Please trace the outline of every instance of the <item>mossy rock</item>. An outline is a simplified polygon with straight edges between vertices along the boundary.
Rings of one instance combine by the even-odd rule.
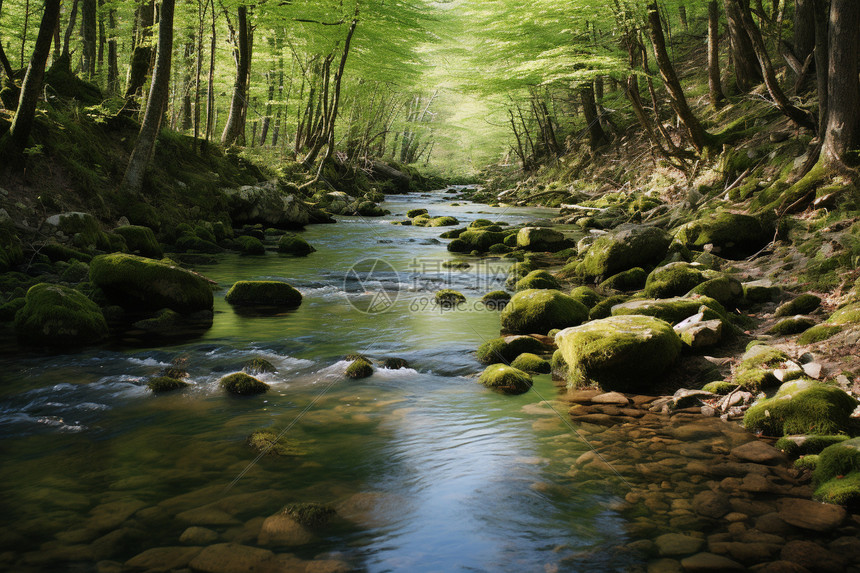
[[[727,395],[739,387],[737,383],[726,381],[715,381],[704,385],[702,388],[703,391],[719,395]]]
[[[785,336],[802,333],[815,325],[815,321],[809,317],[801,316],[784,318],[772,326],[767,332],[774,335]]]
[[[170,309],[162,309],[157,312],[155,316],[134,322],[134,327],[149,332],[160,333],[164,335],[168,335],[175,331],[182,323],[182,316],[178,313]]]
[[[602,280],[623,271],[636,267],[646,267],[657,263],[663,259],[671,241],[670,235],[658,227],[640,226],[632,226],[609,235],[601,236],[589,247],[576,271],[580,276]]]
[[[315,251],[315,249],[303,238],[294,234],[286,234],[278,241],[278,252],[295,256],[302,257],[306,256]]]
[[[507,305],[511,298],[511,295],[505,291],[499,290],[495,291],[492,291],[484,295],[481,299],[481,301],[488,310],[502,310]]]
[[[795,459],[794,466],[795,468],[801,470],[807,470],[814,471],[818,463],[819,459],[819,455],[813,454],[802,456],[796,460]]]
[[[20,241],[13,229],[4,226],[0,226],[0,273],[4,273],[24,262],[22,246]]]
[[[640,267],[633,267],[635,268],[613,275],[599,284],[601,289],[609,290],[628,291],[639,290],[645,285],[648,275],[646,271]]]
[[[809,314],[814,311],[820,306],[821,300],[818,296],[807,293],[805,293],[788,302],[784,303],[777,308],[774,314],[775,317],[784,317]]]
[[[459,224],[459,221],[455,217],[449,216],[443,216],[439,217],[431,218],[426,226],[433,227],[454,226]]]
[[[523,278],[531,272],[535,270],[530,262],[522,261],[513,264],[508,270],[506,282],[507,286],[514,286],[516,282]]]
[[[683,245],[700,250],[706,245],[710,244],[715,247],[714,252],[724,258],[732,259],[743,258],[756,252],[766,245],[772,239],[772,231],[764,226],[758,218],[750,215],[738,214],[722,211],[715,215],[711,215],[688,223],[680,227],[675,234],[675,239]]]
[[[551,372],[551,364],[536,354],[528,353],[521,353],[511,364],[512,367],[529,373],[534,373],[545,374]]]
[[[109,299],[124,308],[158,310],[162,308],[169,308],[181,313],[213,309],[213,295],[208,281],[201,276],[171,264],[128,254],[111,254],[94,257],[90,265],[90,280],[103,291]]]
[[[26,303],[26,300],[24,296],[13,298],[8,302],[0,305],[0,322],[9,322],[14,320],[16,313],[24,307]]]
[[[211,241],[202,238],[194,234],[184,234],[177,239],[174,246],[177,252],[193,252],[211,254],[215,254],[223,252],[223,248]]]
[[[644,293],[647,298],[669,298],[683,295],[700,284],[708,280],[706,273],[707,269],[702,265],[697,263],[675,262],[654,269],[647,277]]]
[[[385,359],[382,363],[382,368],[393,370],[410,368],[408,361],[402,358],[390,357]]]
[[[709,320],[716,317],[728,325],[728,320],[724,308],[716,301],[708,297],[687,298],[683,296],[665,299],[651,299],[635,300],[619,304],[612,307],[611,312],[612,316],[627,315],[640,315],[656,317],[674,325],[689,317],[697,314],[702,311],[703,306],[713,312],[706,312],[704,319]]]
[[[807,345],[823,341],[835,335],[843,330],[843,326],[839,325],[820,324],[811,327],[803,332],[803,334],[797,339],[797,343],[801,345]]]
[[[647,391],[651,382],[663,374],[679,358],[682,341],[667,322],[652,317],[634,316],[615,316],[589,322],[582,326],[565,329],[556,336],[556,341],[570,367],[568,386],[581,387],[596,384],[607,390],[630,391]]]
[[[425,208],[418,208],[416,209],[412,209],[407,211],[406,216],[411,219],[419,216],[428,214],[428,210]]]
[[[163,257],[163,252],[161,247],[156,239],[154,232],[149,227],[134,225],[118,226],[113,232],[123,237],[130,252],[134,254],[138,254],[144,257],[159,259]]]
[[[434,298],[437,305],[448,308],[453,307],[466,302],[466,297],[460,292],[450,289],[443,289],[435,293]]]
[[[46,255],[50,260],[55,262],[60,261],[71,261],[76,260],[80,262],[88,263],[93,259],[92,255],[76,249],[51,241],[49,241],[41,246],[39,249],[40,254]]]
[[[471,264],[465,261],[459,260],[451,260],[447,261],[443,261],[441,267],[458,270],[463,270],[471,268]]]
[[[737,307],[743,299],[743,286],[737,279],[727,276],[719,276],[705,281],[690,290],[685,296],[690,297],[697,295],[709,297],[717,301],[725,307]]]
[[[484,364],[505,363],[509,363],[522,353],[541,353],[546,352],[549,348],[545,344],[533,337],[520,335],[514,336],[501,337],[485,341],[477,350],[476,355],[478,360]]]
[[[551,371],[555,377],[562,379],[567,379],[569,372],[569,366],[565,359],[561,349],[556,349],[553,353],[552,357],[550,361]]]
[[[734,377],[733,382],[745,390],[750,392],[757,393],[765,389],[779,385],[779,380],[772,371],[758,368],[739,370]]]
[[[744,424],[747,429],[773,436],[779,436],[795,434],[818,434],[829,435],[845,432],[849,424],[849,416],[857,405],[857,401],[840,389],[820,384],[794,381],[783,385],[774,397],[757,402],[744,415]]]
[[[826,322],[829,324],[836,325],[855,324],[860,323],[860,302],[852,303],[833,312]]]
[[[237,250],[246,255],[264,255],[266,251],[264,245],[258,238],[245,235],[235,238],[234,243]]]
[[[449,239],[453,239],[460,238],[458,237],[468,229],[464,228],[457,228],[459,229],[454,229],[444,232],[439,235],[440,238]]]
[[[449,252],[462,253],[470,251],[469,246],[464,240],[459,238],[455,238],[447,245],[447,249]]]
[[[517,234],[511,234],[506,236],[502,243],[504,245],[513,248],[517,248]]]
[[[814,491],[813,498],[821,502],[842,505],[852,509],[860,508],[860,471],[853,471],[843,476],[837,477],[823,483]],[[821,464],[820,455],[816,468]]]
[[[826,448],[834,444],[840,443],[850,438],[846,435],[799,435],[797,436],[785,436],[776,441],[775,447],[779,449],[792,458],[797,458],[804,455],[814,454],[818,454]]]
[[[46,224],[56,228],[72,238],[73,244],[80,248],[96,248],[108,252],[111,248],[111,243],[97,219],[88,213],[78,212],[68,212],[51,216],[46,219]]]
[[[612,308],[617,305],[625,303],[629,301],[630,297],[626,295],[613,295],[602,300],[593,306],[590,311],[589,316],[591,320],[606,318],[612,315]]]
[[[743,294],[745,300],[751,304],[765,303],[777,300],[782,293],[782,289],[777,286],[773,286],[769,281],[761,280],[744,283],[742,284],[744,293]]]
[[[345,373],[348,378],[353,379],[360,379],[370,377],[373,373],[373,368],[371,363],[367,360],[363,358],[357,358],[348,366]]]
[[[18,340],[23,344],[55,347],[78,346],[98,343],[106,339],[109,333],[107,324],[98,306],[80,292],[64,286],[42,283],[32,286],[27,292],[24,305],[15,315],[15,328]]]
[[[283,514],[289,517],[301,525],[313,529],[318,529],[323,527],[330,523],[337,515],[336,511],[332,507],[318,503],[302,503],[290,504],[284,508]]]
[[[533,251],[559,251],[567,246],[564,235],[560,232],[553,229],[537,227],[524,227],[517,232],[516,237],[516,246],[522,249]]]
[[[256,430],[246,440],[247,445],[257,452],[262,454],[286,457],[293,457],[306,455],[308,452],[299,446],[298,442],[288,439],[269,430]]]
[[[513,248],[502,243],[498,243],[493,245],[488,249],[488,253],[493,254],[499,255],[503,255],[512,252]]]
[[[783,351],[757,341],[760,344],[750,344],[742,356],[737,370],[744,370],[758,368],[770,369],[771,370],[781,366],[785,362],[790,360],[789,356]]]
[[[827,447],[819,454],[819,458],[813,477],[814,483],[818,486],[814,494],[814,498],[825,502],[846,505],[850,508],[860,507],[860,438],[853,438]]]
[[[517,282],[515,286],[515,291],[521,291],[531,289],[553,289],[560,290],[561,286],[557,279],[546,270],[539,269],[530,272]]]
[[[577,286],[570,293],[571,297],[580,302],[588,308],[591,309],[606,298],[604,296],[596,292],[593,288],[586,286]]]
[[[474,228],[479,228],[492,226],[496,224],[492,221],[484,218],[480,218],[473,221],[469,224],[469,227]]]
[[[73,283],[77,283],[84,282],[89,280],[89,265],[81,261],[73,260],[66,269],[64,269],[60,275],[60,280],[64,282]]]
[[[243,365],[242,370],[251,375],[276,372],[276,368],[267,360],[259,357],[255,357],[246,361]]]
[[[505,232],[497,232],[481,230],[468,230],[461,234],[457,240],[465,243],[465,249],[462,251],[472,251],[487,252],[493,245],[502,243],[507,235]],[[449,251],[451,249],[449,243]]]
[[[504,364],[492,364],[485,369],[479,378],[479,382],[486,387],[502,393],[511,395],[522,394],[526,392],[532,387],[533,383],[531,376],[526,372]]]
[[[528,289],[515,294],[502,312],[501,317],[501,325],[503,330],[511,333],[520,334],[536,333],[543,334],[554,328],[565,328],[578,325],[587,320],[589,312],[588,308],[578,301],[556,290],[548,289]]]
[[[302,301],[302,294],[286,282],[278,281],[237,281],[226,294],[225,299],[229,304],[236,306],[261,306],[284,307],[298,307]]]
[[[179,379],[166,376],[159,376],[150,379],[147,384],[148,388],[155,393],[160,393],[172,391],[184,388],[190,386],[190,384]]]
[[[220,386],[225,390],[231,394],[244,396],[247,395],[254,395],[264,393],[269,390],[269,385],[243,372],[237,372],[221,378],[220,382]]]

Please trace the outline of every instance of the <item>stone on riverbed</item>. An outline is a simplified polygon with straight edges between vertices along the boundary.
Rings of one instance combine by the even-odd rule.
[[[284,307],[298,307],[302,301],[302,294],[286,282],[269,280],[262,281],[237,281],[226,294],[225,299],[229,304],[236,306],[261,306]]]
[[[679,297],[675,298],[634,300],[613,306],[611,312],[613,316],[622,315],[637,315],[652,316],[673,324],[677,324],[694,315],[704,312],[703,319],[709,320],[718,318],[726,323],[725,309],[715,300],[708,297],[697,297],[693,298]]]
[[[269,386],[261,381],[243,372],[237,372],[223,377],[220,381],[220,386],[228,392],[235,395],[253,395],[268,392]]]
[[[822,532],[833,530],[845,520],[847,513],[845,509],[839,505],[827,504],[800,498],[785,498],[778,501],[779,511],[779,517],[788,524],[807,529]]]
[[[590,322],[582,326],[564,329],[555,336],[566,362],[570,365],[569,386],[579,387],[595,383],[607,390],[632,391],[647,390],[648,384],[676,361],[680,353],[682,343],[669,324],[655,317],[635,316],[615,316]]]
[[[578,325],[587,320],[589,312],[587,307],[578,301],[558,291],[550,289],[528,289],[515,294],[502,312],[501,317],[501,326],[504,331],[519,334],[526,334],[531,333],[544,334],[555,328],[564,328]]]
[[[668,533],[657,537],[655,541],[658,551],[661,556],[670,556],[687,555],[695,553],[705,544],[703,539],[675,533]]]
[[[503,364],[493,364],[486,368],[479,378],[479,382],[486,387],[500,392],[506,394],[521,394],[527,392],[532,386],[532,379],[529,374],[511,366]]]
[[[834,434],[847,431],[851,414],[857,405],[857,400],[838,388],[820,384],[807,380],[784,383],[774,397],[757,402],[744,414],[744,424],[747,429],[760,432],[772,436],[813,433]]]
[[[712,346],[719,344],[722,338],[722,322],[719,320],[704,320],[704,313],[701,312],[686,319],[674,326],[674,329],[678,334],[685,345],[691,348],[698,348]]]

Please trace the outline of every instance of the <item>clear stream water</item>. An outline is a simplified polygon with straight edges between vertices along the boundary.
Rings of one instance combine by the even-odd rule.
[[[472,354],[480,343],[499,334],[499,313],[478,307],[479,296],[504,285],[506,260],[468,258],[473,268],[449,272],[440,262],[454,258],[437,237],[445,229],[392,226],[409,208],[428,207],[432,215],[454,215],[464,224],[481,216],[517,224],[550,216],[552,211],[529,208],[493,208],[465,203],[455,206],[438,194],[388,197],[391,216],[375,219],[343,217],[338,224],[310,226],[303,236],[318,250],[306,258],[223,255],[215,265],[197,265],[196,270],[217,281],[214,325],[200,338],[163,346],[105,347],[67,354],[3,355],[0,359],[0,452],[0,569],[91,571],[101,559],[122,562],[150,547],[177,546],[184,529],[196,523],[218,532],[218,540],[255,544],[260,521],[291,502],[357,503],[365,509],[349,524],[324,531],[308,546],[271,549],[310,558],[335,557],[365,571],[548,571],[621,569],[630,564],[604,548],[624,541],[624,522],[611,508],[618,499],[609,492],[582,487],[568,474],[572,459],[588,449],[549,409],[535,406],[559,393],[548,375],[536,377],[535,391],[511,398],[485,390],[471,376],[482,368]],[[236,313],[222,298],[234,280],[283,277],[304,294],[301,307],[272,317]],[[218,388],[218,379],[257,355],[274,363],[278,372],[260,377],[272,386],[269,393],[251,398],[231,398]],[[244,440],[255,429],[289,429],[285,435],[304,455],[256,459]],[[377,370],[368,380],[346,380],[343,356],[354,351],[379,359],[392,356],[408,359],[411,369]],[[146,389],[147,379],[178,358],[185,360],[193,387],[158,397]],[[445,286],[463,291],[469,308],[442,312],[431,304],[433,292]],[[380,259],[372,281],[359,282],[350,268],[365,259]],[[386,312],[361,312],[372,303]],[[201,518],[200,511],[221,508]]]

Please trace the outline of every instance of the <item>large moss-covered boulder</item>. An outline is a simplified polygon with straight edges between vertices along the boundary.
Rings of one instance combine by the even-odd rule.
[[[459,224],[459,221],[455,217],[449,216],[442,216],[438,217],[431,218],[427,224],[427,226],[431,227],[454,226]]]
[[[555,336],[565,362],[569,365],[568,384],[575,387],[597,384],[607,390],[630,391],[647,391],[650,383],[665,372],[678,358],[682,345],[681,340],[668,323],[652,316],[615,316],[590,322],[581,326],[564,329]]]
[[[860,323],[860,302],[856,302],[838,309],[832,313],[826,322],[832,325],[840,325]]]
[[[686,295],[688,297],[695,295],[699,295],[709,297],[717,301],[724,306],[729,307],[736,307],[742,302],[744,294],[742,282],[732,277],[722,275],[705,281],[690,290]]]
[[[586,286],[577,286],[570,293],[571,297],[580,302],[590,309],[606,298],[604,296],[596,292],[593,288]]]
[[[693,298],[679,297],[664,299],[649,299],[635,300],[621,303],[612,307],[611,312],[612,316],[625,315],[637,315],[652,316],[673,324],[676,324],[689,317],[698,314],[703,306],[708,309],[704,318],[708,320],[717,317],[728,323],[724,309],[717,301],[708,297],[697,297]]]
[[[671,241],[671,236],[664,230],[654,227],[637,225],[624,228],[614,233],[600,237],[589,247],[581,263],[577,268],[577,273],[587,278],[596,278],[602,280],[620,272],[636,267],[652,266],[663,259]]]
[[[566,244],[564,235],[560,232],[553,229],[538,227],[524,227],[517,232],[516,237],[516,246],[523,249],[531,251],[556,251],[565,248]]]
[[[713,277],[706,274],[707,268],[698,263],[674,262],[654,269],[647,277],[644,294],[650,298],[667,298],[684,295],[698,285]]]
[[[476,354],[479,361],[485,364],[502,363],[502,362],[509,363],[522,353],[541,353],[546,352],[552,348],[534,337],[522,335],[514,335],[512,336],[500,337],[486,341],[479,347]]]
[[[714,253],[728,259],[742,258],[752,254],[759,250],[771,240],[772,232],[763,225],[758,218],[749,215],[723,212],[686,223],[675,232],[675,240],[688,247],[701,249],[709,244],[714,246]]]
[[[301,257],[306,256],[315,250],[305,239],[300,236],[292,234],[282,236],[278,243],[278,252]]]
[[[555,328],[565,328],[578,325],[588,319],[589,309],[580,302],[556,290],[548,289],[528,289],[515,294],[501,314],[501,325],[503,330],[511,333],[524,334],[533,333],[544,334]]]
[[[119,226],[113,232],[123,237],[130,252],[146,257],[159,259],[163,257],[163,252],[153,232],[149,227],[133,225]]]
[[[753,405],[744,415],[744,425],[752,431],[760,432],[772,436],[780,436],[788,434],[836,434],[847,431],[850,416],[857,404],[855,399],[838,388],[804,380],[797,380],[782,385],[776,395],[771,398],[762,400]]]
[[[546,270],[540,269],[529,272],[515,284],[515,291],[521,291],[529,289],[554,289],[559,290],[561,286],[558,280]]]
[[[182,313],[213,309],[213,295],[208,281],[200,275],[181,268],[169,262],[163,262],[134,255],[116,253],[94,257],[90,265],[90,280],[103,291],[110,300],[123,307],[138,310],[158,310],[165,307]]]
[[[466,297],[458,291],[451,289],[443,289],[436,292],[434,296],[434,300],[437,305],[447,308],[452,308],[466,302]]]
[[[99,343],[108,337],[108,327],[99,307],[92,301],[78,291],[63,286],[40,283],[30,288],[27,292],[24,305],[15,315],[15,329],[19,341],[24,344],[56,347],[63,346],[76,346]]]
[[[600,283],[599,287],[604,290],[632,291],[641,289],[645,285],[648,275],[646,271],[640,267],[635,267],[614,275]]]
[[[779,317],[784,317],[809,314],[816,310],[820,306],[821,300],[818,296],[808,293],[804,293],[795,298],[780,305],[774,312],[774,316]]]
[[[290,285],[282,281],[262,280],[260,281],[237,281],[226,294],[225,298],[228,303],[235,306],[262,306],[295,307],[300,305],[302,301],[302,294]]]
[[[256,224],[285,229],[296,229],[301,228],[309,222],[309,209],[294,190],[283,187],[276,181],[270,181],[252,185],[248,185],[235,189],[229,189],[224,191],[228,198],[228,203],[231,219],[235,225]]]
[[[835,503],[855,508],[860,507],[860,436],[831,445],[824,449],[819,456],[813,478],[817,488],[814,493],[814,498],[827,503]]]
[[[527,373],[514,367],[503,364],[493,364],[486,368],[479,378],[479,382],[486,387],[505,394],[521,394],[527,392],[532,386],[533,382],[531,376]]]

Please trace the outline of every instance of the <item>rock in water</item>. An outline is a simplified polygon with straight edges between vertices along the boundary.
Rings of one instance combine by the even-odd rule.
[[[631,391],[646,391],[650,382],[660,375],[678,359],[682,345],[681,340],[668,323],[652,317],[634,316],[616,316],[593,321],[584,325],[563,330],[556,335],[556,340],[570,369],[568,382],[570,386],[578,387],[596,383],[606,390]]]
[[[309,211],[306,205],[299,199],[297,195],[281,188],[275,180],[254,185],[248,185],[235,189],[225,190],[228,200],[231,217],[235,225],[254,224],[261,224],[278,228],[291,229],[298,229],[309,223]]]
[[[521,394],[526,392],[532,387],[532,379],[529,374],[518,369],[502,364],[494,364],[487,367],[481,375],[479,379],[480,383],[487,387],[505,394]]]
[[[63,286],[40,283],[30,288],[26,294],[24,306],[17,313],[15,319],[15,328],[19,341],[25,344],[52,346],[77,346],[97,343],[108,337],[108,326],[98,306],[92,301],[78,291]]]
[[[556,290],[548,289],[528,289],[516,293],[502,312],[501,317],[502,329],[510,333],[523,334],[533,333],[544,334],[555,328],[564,328],[578,325],[588,319],[589,312],[587,307],[578,301]]]
[[[516,241],[517,247],[532,251],[555,251],[564,248],[565,236],[560,232],[549,228],[533,227],[525,227],[520,229],[516,236]]]
[[[226,294],[225,299],[229,304],[237,306],[264,306],[287,307],[298,307],[302,301],[302,294],[284,281],[237,281]]]

